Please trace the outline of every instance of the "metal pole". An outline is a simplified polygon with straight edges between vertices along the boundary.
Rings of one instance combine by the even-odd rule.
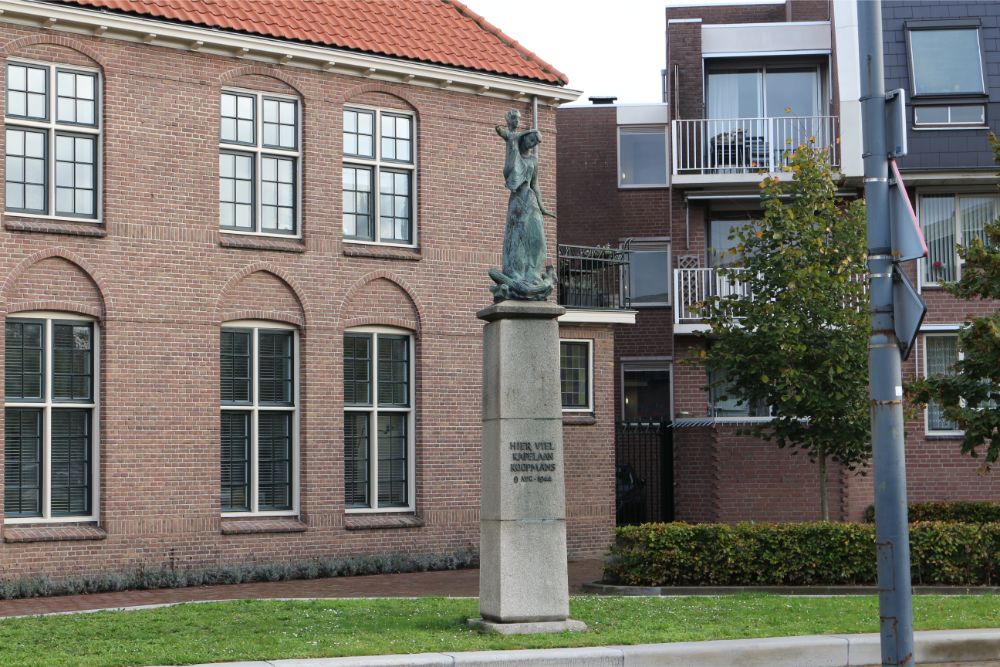
[[[882,666],[914,665],[912,605],[905,472],[901,361],[894,330],[893,310],[891,238],[889,210],[888,165],[885,131],[885,97],[881,7],[881,0],[863,0],[857,3],[858,12],[864,151],[864,183],[867,217],[871,328],[869,355],[878,578]]]

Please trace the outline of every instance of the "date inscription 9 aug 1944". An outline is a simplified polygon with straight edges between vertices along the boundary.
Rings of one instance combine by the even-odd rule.
[[[552,482],[552,473],[556,471],[555,452],[555,446],[552,442],[544,441],[537,442],[521,441],[510,441],[508,447],[511,457],[510,471],[515,474],[513,479],[514,483]]]

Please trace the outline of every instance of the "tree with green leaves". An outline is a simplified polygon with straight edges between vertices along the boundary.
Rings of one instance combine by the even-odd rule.
[[[827,464],[831,460],[853,470],[866,465],[871,453],[867,358],[868,319],[864,281],[866,270],[866,223],[863,201],[837,199],[836,182],[824,150],[811,145],[796,148],[786,169],[794,179],[766,178],[761,182],[763,216],[732,232],[738,244],[732,251],[741,258],[732,266],[716,269],[734,294],[710,296],[702,309],[710,326],[701,362],[709,371],[712,390],[723,399],[770,406],[772,419],[742,427],[740,431],[805,454],[818,465],[821,517],[828,521]]]
[[[980,448],[986,448],[982,470],[989,471],[1000,456],[1000,311],[966,322],[958,336],[959,349],[963,354],[954,366],[951,375],[930,377],[915,381],[908,386],[908,395],[913,402],[924,404],[932,400],[940,407],[945,418],[955,422],[964,433],[961,452],[977,458]],[[959,282],[944,284],[946,291],[962,299],[1000,299],[1000,218],[985,226],[985,239],[973,238],[967,246],[959,246],[958,252],[964,262]],[[990,140],[996,159],[1000,163],[1000,140],[991,134]]]

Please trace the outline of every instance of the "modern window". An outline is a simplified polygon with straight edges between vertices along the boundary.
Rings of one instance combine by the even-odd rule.
[[[623,419],[630,422],[641,421],[669,421],[671,417],[671,374],[669,362],[664,362],[651,360],[627,362],[622,364],[622,409]]]
[[[915,126],[931,128],[936,127],[963,127],[980,128],[986,126],[985,105],[981,104],[964,105],[935,105],[917,106],[913,108]]]
[[[4,509],[7,521],[71,520],[92,519],[96,516],[97,404],[97,330],[92,321],[63,314],[32,313],[7,318],[5,326],[5,472]]]
[[[416,153],[414,117],[408,113],[371,108],[349,107],[343,111],[343,236],[348,241],[411,245],[415,245],[415,157]]]
[[[975,239],[985,240],[985,226],[1000,215],[1000,196],[992,194],[926,194],[919,197],[919,219],[929,250],[928,256],[921,260],[922,268],[921,278],[923,285],[935,285],[959,280],[961,276],[961,260],[957,251],[957,245],[967,246]]]
[[[402,331],[379,328],[349,330],[344,337],[344,462],[345,504],[349,511],[391,511],[412,510],[414,506],[414,373],[412,336]]]
[[[562,408],[564,412],[593,412],[593,361],[592,356],[593,340],[564,339],[560,341],[560,375]]]
[[[946,27],[914,29],[914,25],[908,25],[910,67],[914,95],[948,95],[977,94],[985,94],[979,31],[977,27]]]
[[[219,199],[220,227],[222,231],[294,236],[299,234],[301,141],[299,104],[297,98],[238,90],[224,90],[221,95],[220,118]]]
[[[626,244],[629,254],[629,277],[627,288],[631,306],[635,307],[648,306],[670,306],[670,296],[671,277],[670,272],[670,241],[648,240],[630,240]]]
[[[665,126],[631,126],[618,128],[619,150],[619,186],[624,188],[631,187],[663,187],[667,185],[667,177],[666,130]]]
[[[961,358],[958,342],[958,334],[943,334],[925,335],[924,339],[925,343],[924,368],[925,377],[938,376],[949,376],[953,374],[953,366]],[[958,424],[944,417],[942,408],[931,400],[926,407],[926,433],[945,434],[954,434],[960,432]]]
[[[8,61],[6,65],[6,160],[5,211],[25,215],[95,220],[99,218],[100,82],[97,71],[81,68],[32,62]]]
[[[725,374],[717,374],[709,373],[709,400],[710,416],[717,418],[770,417],[770,408],[764,401],[749,401],[743,400],[735,393],[733,385],[728,380]]]
[[[273,322],[230,322],[222,328],[220,349],[221,447],[221,509],[224,514],[293,514],[297,506],[298,448],[298,380],[297,337],[294,329]]]

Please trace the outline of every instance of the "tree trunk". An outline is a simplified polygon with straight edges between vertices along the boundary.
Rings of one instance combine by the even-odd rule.
[[[829,511],[827,487],[827,460],[824,449],[820,447],[818,455],[820,501],[821,513],[821,520],[825,521],[829,521]]]

